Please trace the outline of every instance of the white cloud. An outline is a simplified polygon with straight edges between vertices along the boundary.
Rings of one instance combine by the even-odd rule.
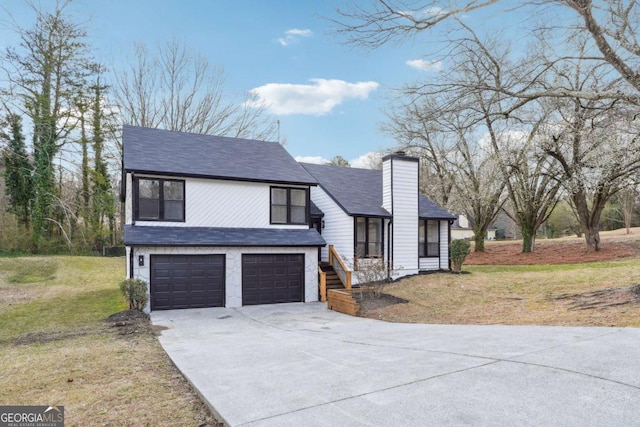
[[[293,28],[285,31],[285,36],[277,39],[278,42],[283,46],[287,46],[293,43],[298,42],[301,37],[311,37],[313,33],[310,29],[301,29]]]
[[[379,84],[373,81],[350,83],[342,80],[330,79],[310,79],[311,84],[270,83],[253,89],[249,92],[254,98],[244,104],[251,107],[257,107],[267,105],[270,111],[275,114],[286,115],[301,114],[322,116],[330,113],[334,107],[341,104],[347,98],[366,99],[372,91],[376,90]]]
[[[430,71],[437,72],[442,69],[442,61],[427,61],[420,59],[415,59],[413,60],[406,60],[406,64],[411,67],[423,71]]]
[[[349,162],[352,167],[356,168],[373,169],[382,162],[382,153],[375,151],[373,152],[368,152]]]
[[[325,159],[321,156],[296,156],[295,159],[298,162],[306,163],[319,164],[325,164],[329,162],[329,160]]]
[[[411,19],[422,19],[423,16],[436,17],[445,15],[449,12],[443,8],[437,7],[432,7],[422,10],[412,10],[398,11],[397,13],[402,16],[408,17]]]
[[[422,12],[424,15],[435,16],[440,16],[446,14],[447,12],[446,10],[439,7],[431,7],[426,9]]]

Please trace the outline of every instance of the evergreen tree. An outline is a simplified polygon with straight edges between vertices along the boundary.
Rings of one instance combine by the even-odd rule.
[[[112,192],[110,178],[105,160],[103,156],[104,141],[103,128],[103,123],[104,115],[102,110],[103,92],[106,87],[100,83],[100,77],[99,74],[93,87],[94,92],[93,107],[93,140],[94,162],[92,196],[92,209],[91,222],[95,237],[97,246],[104,246],[106,242],[104,235],[105,219],[109,221],[110,240],[113,240],[113,236],[115,225],[115,201]]]
[[[8,210],[16,215],[20,223],[29,228],[30,224],[31,210],[31,205],[33,197],[32,176],[33,167],[28,156],[25,142],[25,138],[22,131],[22,124],[21,117],[16,114],[9,114],[7,118],[7,122],[9,126],[9,134],[2,134],[2,138],[8,141],[7,148],[3,155],[3,160],[5,167],[5,180],[6,192],[9,197],[9,203]]]
[[[30,29],[16,28],[20,41],[17,47],[8,48],[1,58],[0,65],[11,88],[10,96],[14,100],[25,101],[21,106],[16,102],[16,108],[24,108],[24,114],[30,118],[33,124],[33,155],[34,171],[32,176],[34,195],[31,207],[33,241],[37,245],[41,239],[54,235],[52,226],[55,222],[55,204],[60,198],[59,190],[56,186],[54,160],[59,153],[62,146],[68,142],[68,135],[74,129],[75,121],[70,119],[74,112],[73,103],[90,72],[91,63],[86,42],[86,32],[82,26],[70,20],[63,11],[70,2],[56,2],[55,10],[49,13],[32,6],[37,15],[35,24]]]

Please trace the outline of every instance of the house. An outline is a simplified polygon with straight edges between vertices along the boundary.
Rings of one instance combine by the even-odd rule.
[[[123,130],[123,163],[125,214],[124,234],[128,277],[145,280],[149,285],[151,310],[317,301],[319,292],[318,264],[329,259],[329,249],[346,261],[360,261],[361,267],[370,259],[383,259],[394,267],[394,278],[429,270],[448,269],[449,225],[455,217],[418,193],[418,159],[398,153],[384,158],[382,171],[297,163],[278,143],[125,126]]]
[[[465,215],[458,215],[456,219],[453,223],[451,227],[451,236],[452,240],[460,239],[465,240],[469,240],[473,239],[474,235],[474,231],[470,226],[469,221]]]
[[[451,239],[454,240],[459,239],[466,240],[470,240],[474,238],[474,232],[470,225],[469,220],[465,215],[458,215],[456,220],[452,223],[451,228]],[[496,236],[497,228],[492,227],[487,229],[487,233],[485,237],[486,240],[495,240]]]
[[[323,214],[322,237],[353,267],[369,259],[383,259],[393,270],[393,279],[426,271],[449,269],[450,224],[455,217],[420,193],[418,189],[419,159],[400,152],[382,157],[382,171],[326,165],[301,164],[318,181],[318,186],[311,188],[311,200]],[[321,261],[328,261],[328,247],[321,249]]]
[[[318,300],[318,248],[326,244],[316,229],[310,229],[310,188],[318,183],[277,143],[200,135],[130,126],[124,126],[123,133],[125,200],[124,240],[126,248],[128,277],[145,280],[150,286],[150,310],[222,306],[235,307],[244,305],[286,302],[309,302]]]

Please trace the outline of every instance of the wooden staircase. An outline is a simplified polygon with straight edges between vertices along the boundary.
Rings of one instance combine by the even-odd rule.
[[[332,266],[328,263],[322,262],[320,264],[320,268],[326,275],[326,287],[327,291],[333,289],[345,289],[345,287],[342,283],[340,279]]]
[[[329,245],[328,251],[329,255],[329,262],[320,262],[318,267],[319,287],[319,300],[323,302],[327,300],[328,291],[345,289],[350,290],[352,285],[351,272],[339,255],[335,250],[333,245]]]

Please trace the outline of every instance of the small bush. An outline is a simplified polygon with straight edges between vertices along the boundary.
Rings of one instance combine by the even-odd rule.
[[[470,245],[469,241],[460,239],[456,239],[451,242],[450,249],[450,254],[452,265],[452,270],[455,272],[459,272],[462,270],[462,266],[466,258],[466,256],[470,254]]]
[[[148,287],[145,281],[138,279],[126,279],[121,282],[119,286],[123,295],[129,304],[129,309],[132,309],[142,311],[145,307],[148,301],[148,296],[147,291]]]
[[[391,281],[390,277],[393,273],[393,268],[389,268],[387,263],[381,258],[377,258],[373,259],[354,259],[352,264],[353,268],[353,273],[357,278],[361,295],[363,290],[370,290],[373,297],[378,298],[383,294],[385,286]]]

